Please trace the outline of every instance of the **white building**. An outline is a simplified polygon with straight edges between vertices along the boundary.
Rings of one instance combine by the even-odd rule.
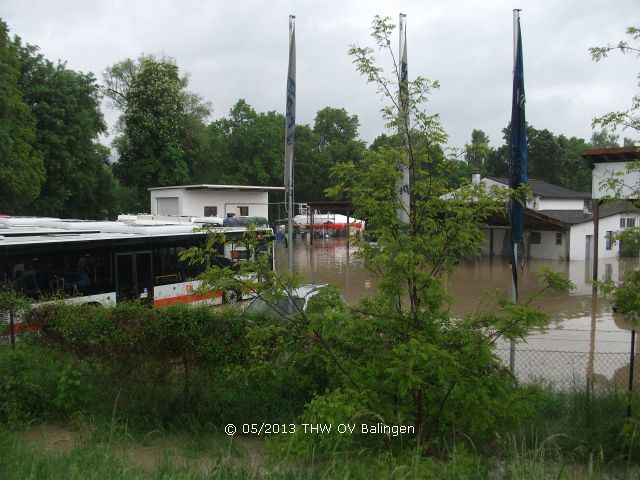
[[[150,203],[152,215],[171,215],[201,217],[212,217],[247,216],[268,218],[269,192],[283,192],[285,187],[242,186],[230,185],[214,185],[203,184],[199,185],[174,186],[150,188]]]
[[[638,200],[638,194],[640,190],[640,171],[634,163],[640,160],[640,147],[634,146],[617,148],[603,148],[586,150],[582,155],[592,170],[592,190],[594,199],[600,199],[608,197],[625,198]]]
[[[526,258],[561,260],[587,260],[593,258],[595,245],[594,232],[594,214],[590,207],[592,202],[590,193],[577,192],[542,181],[530,178],[528,184],[533,193],[532,198],[528,199],[524,214],[524,222],[525,232],[522,253]],[[619,257],[621,247],[610,239],[611,234],[623,228],[639,225],[637,208],[626,202],[620,202],[599,207],[598,259]],[[485,231],[485,241],[483,253],[490,255],[508,255],[509,232],[506,217],[491,221]],[[494,185],[508,189],[508,179],[489,177],[482,179],[474,177],[475,182],[480,181],[488,187]]]

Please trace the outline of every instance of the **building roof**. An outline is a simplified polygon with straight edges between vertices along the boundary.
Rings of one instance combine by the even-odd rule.
[[[248,191],[284,191],[286,187],[258,186],[250,186],[226,185],[198,184],[200,185],[192,185],[170,186],[149,188],[148,191],[161,190],[174,189],[197,190],[225,190]]]
[[[524,228],[527,230],[561,230],[561,231],[570,229],[570,225],[562,220],[532,209],[526,208],[524,210]],[[499,227],[508,228],[509,220],[506,212],[492,214],[487,220],[487,225],[494,227]]]
[[[593,214],[579,210],[541,210],[537,212],[543,215],[545,215],[566,224],[571,225],[577,224],[593,220]]]
[[[592,212],[586,212],[578,210],[542,210],[537,212],[539,213],[560,221],[566,224],[571,225],[593,221],[594,215]],[[604,218],[619,214],[637,214],[639,210],[633,204],[622,201],[600,207],[599,212],[599,217]]]
[[[582,154],[582,156],[585,160],[590,168],[593,169],[593,165],[596,163],[623,162],[628,161],[632,161],[640,159],[640,148],[636,146],[626,146],[628,147],[612,148],[598,148],[585,150]]]
[[[585,192],[578,192],[559,186],[540,180],[530,178],[528,181],[528,185],[535,195],[542,198],[571,199],[590,199],[592,194]],[[486,178],[502,184],[509,185],[509,178],[485,177]]]

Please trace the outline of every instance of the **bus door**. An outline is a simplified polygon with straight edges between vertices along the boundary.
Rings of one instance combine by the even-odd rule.
[[[153,291],[152,262],[151,251],[116,254],[116,289],[118,301],[137,299],[151,299]]]

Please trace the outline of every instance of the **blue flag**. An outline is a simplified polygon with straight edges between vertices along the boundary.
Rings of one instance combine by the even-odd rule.
[[[515,189],[522,185],[526,185],[528,180],[527,171],[527,163],[528,159],[525,114],[525,96],[522,51],[522,44],[519,17],[517,23],[517,29],[516,52],[514,65],[513,89],[511,122],[510,143],[509,179],[509,187]],[[512,198],[509,203],[509,216],[510,238],[512,245],[523,241],[523,222],[525,198],[523,193],[519,199]]]

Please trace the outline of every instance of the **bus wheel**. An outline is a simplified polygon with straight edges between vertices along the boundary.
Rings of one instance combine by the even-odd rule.
[[[234,304],[238,301],[239,297],[238,293],[236,291],[232,290],[228,290],[225,294],[225,302],[229,304]]]

